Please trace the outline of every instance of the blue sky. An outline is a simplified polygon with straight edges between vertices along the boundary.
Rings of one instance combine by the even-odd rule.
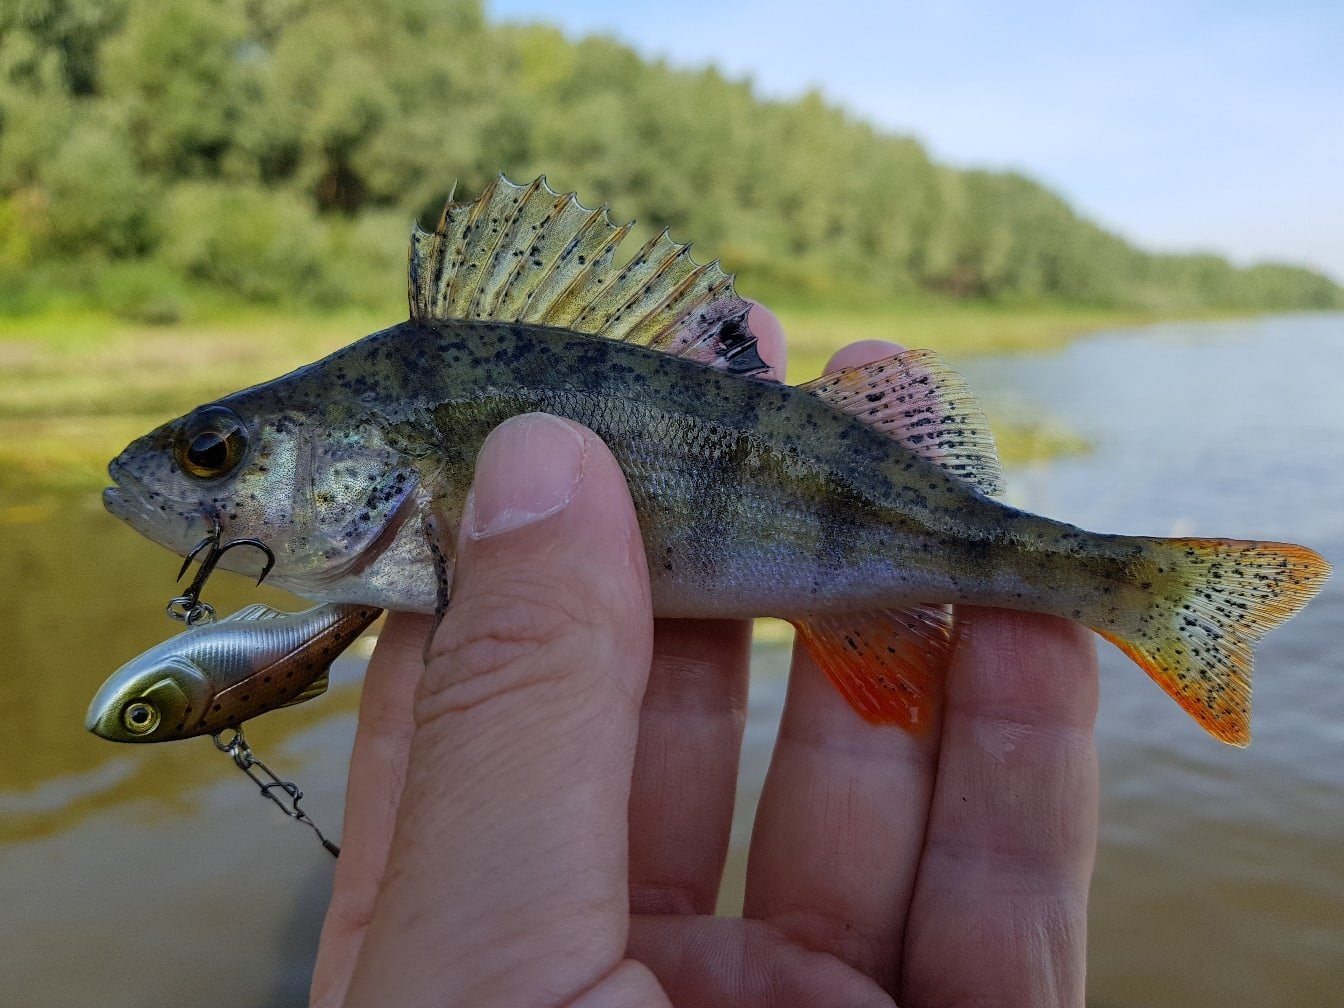
[[[655,4],[578,0],[558,4],[524,0],[487,0],[493,19],[550,21],[572,35],[611,33],[643,52],[689,68],[713,63],[734,77],[750,77],[761,94],[791,97],[813,86],[847,109],[879,125],[920,138],[935,157],[948,163],[1020,169],[1064,194],[1081,212],[1150,249],[1214,250],[1241,262],[1270,258],[1314,265],[1344,281],[1344,0],[1290,3],[1249,0],[1104,3],[992,2],[988,0],[809,2],[798,0],[677,0]]]

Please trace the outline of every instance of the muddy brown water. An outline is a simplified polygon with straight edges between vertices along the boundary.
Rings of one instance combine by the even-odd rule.
[[[0,693],[0,1001],[18,1006],[301,1006],[333,866],[309,833],[279,815],[206,739],[143,747],[110,745],[82,731],[83,714],[92,692],[114,667],[175,629],[161,614],[177,561],[104,515],[96,499],[51,499],[0,509],[0,645],[5,656]],[[1258,653],[1254,745],[1241,752],[1210,741],[1122,656],[1104,644],[1100,736],[1103,786],[1101,847],[1091,901],[1090,1002],[1096,1008],[1226,1005],[1323,1006],[1344,1001],[1344,581],[1338,574],[1308,611],[1268,638]],[[1344,315],[1159,327],[1095,337],[1054,355],[978,360],[964,370],[985,398],[1042,407],[1093,441],[1094,454],[1013,473],[1012,496],[1021,505],[1107,532],[1277,537],[1312,545],[1344,571]],[[259,754],[305,789],[304,806],[321,825],[337,832],[363,662],[356,655],[338,661],[328,696],[258,720],[248,733]],[[740,799],[724,900],[740,892],[744,848],[782,699],[787,653],[778,645],[757,648]],[[222,612],[258,598],[293,607],[298,603],[222,574],[210,587]]]

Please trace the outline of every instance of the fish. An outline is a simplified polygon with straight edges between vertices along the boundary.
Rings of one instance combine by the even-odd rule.
[[[325,603],[298,613],[287,613],[263,604],[250,605],[218,621],[195,625],[144,652],[118,669],[96,692],[86,715],[86,729],[102,738],[118,742],[164,742],[217,733],[275,709],[295,705],[322,695],[328,689],[330,664],[381,614],[381,609],[361,604]]]
[[[664,230],[620,265],[615,250],[631,227],[550,188],[544,177],[519,185],[499,175],[476,200],[449,201],[435,230],[412,229],[408,273],[409,317],[290,373],[207,403],[135,440],[111,462],[104,506],[134,529],[181,555],[215,522],[227,536],[259,539],[274,552],[273,582],[305,598],[441,613],[452,589],[452,544],[481,444],[493,427],[515,415],[541,410],[585,424],[607,443],[626,476],[646,549],[654,615],[673,618],[781,617],[795,624],[799,640],[857,712],[871,722],[922,731],[935,721],[952,643],[950,606],[963,603],[1053,614],[1081,622],[1116,644],[1213,736],[1236,745],[1248,744],[1253,645],[1314,597],[1331,570],[1320,554],[1296,544],[1239,539],[1124,536],[1091,532],[1002,503],[1003,474],[986,417],[964,382],[935,352],[915,349],[793,386],[772,381],[749,324],[750,308],[719,263],[700,264]],[[253,573],[237,550],[220,565]]]

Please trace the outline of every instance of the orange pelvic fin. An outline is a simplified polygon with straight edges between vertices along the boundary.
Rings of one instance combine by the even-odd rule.
[[[1288,543],[1188,538],[1152,541],[1158,570],[1175,578],[1179,588],[1156,595],[1153,608],[1135,633],[1095,629],[1127,654],[1210,734],[1227,743],[1243,747],[1250,741],[1250,705],[1253,644],[1266,632],[1288,619],[1314,596],[1331,571],[1328,563],[1311,549]]]
[[[817,616],[794,623],[800,640],[812,658],[854,709],[870,723],[899,725],[909,731],[922,732],[937,719],[945,674],[951,654],[951,615],[947,607],[920,605],[904,609]]]

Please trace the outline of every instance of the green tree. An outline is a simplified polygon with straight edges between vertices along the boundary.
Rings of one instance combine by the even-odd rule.
[[[163,273],[250,299],[367,303],[371,285],[394,275],[408,219],[433,214],[451,187],[474,194],[499,170],[523,180],[545,172],[555,186],[609,202],[618,218],[639,217],[638,241],[667,225],[677,240],[696,239],[698,259],[720,256],[762,295],[855,299],[900,297],[924,290],[959,298],[1046,300],[1158,309],[1327,307],[1342,304],[1340,287],[1318,273],[1285,265],[1237,269],[1216,256],[1148,254],[1083,218],[1055,194],[1022,174],[954,169],[933,162],[918,142],[861,122],[814,91],[794,101],[762,101],[747,81],[729,80],[716,70],[679,71],[600,35],[573,41],[551,27],[488,24],[480,0],[15,0],[0,7],[0,282],[10,292],[30,275],[85,275],[64,265],[112,259],[137,304]]]

